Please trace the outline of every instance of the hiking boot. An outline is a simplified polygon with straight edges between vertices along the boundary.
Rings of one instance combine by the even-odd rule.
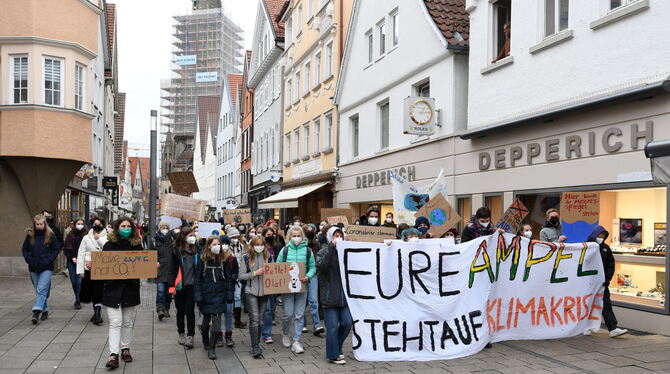
[[[103,324],[103,320],[101,316],[101,306],[95,306],[94,309],[94,314],[91,320],[94,324],[99,325]]]
[[[234,347],[235,344],[233,340],[232,339],[232,331],[226,331],[225,334],[225,342],[227,347]]]
[[[165,316],[165,311],[163,309],[159,309],[158,312],[157,311],[159,321],[162,321]]]
[[[133,360],[133,359],[128,348],[124,349],[122,349],[121,354],[121,360],[127,363],[132,362]]]
[[[211,347],[208,351],[208,358],[211,360],[216,360],[217,358],[214,347]]]
[[[33,310],[32,315],[32,322],[34,325],[38,324],[40,317],[41,311],[39,310]]]
[[[106,364],[106,367],[110,369],[115,369],[119,367],[119,358],[117,354],[111,354]]]

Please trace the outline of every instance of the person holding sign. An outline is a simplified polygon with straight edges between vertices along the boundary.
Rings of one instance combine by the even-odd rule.
[[[229,251],[223,252],[221,246],[219,236],[208,236],[205,247],[195,268],[195,277],[194,290],[195,300],[203,316],[201,330],[203,345],[208,352],[208,359],[213,360],[217,359],[215,348],[221,334],[221,314],[226,312],[228,302],[233,300],[234,288],[233,284],[226,279],[226,262],[231,255]]]
[[[297,354],[304,353],[304,349],[300,343],[303,325],[303,319],[307,298],[307,292],[291,293],[283,294],[282,298],[284,307],[282,344],[286,348],[290,347],[293,352]],[[306,284],[316,273],[315,260],[311,249],[308,247],[304,232],[301,226],[295,225],[290,228],[288,235],[290,241],[286,247],[282,249],[277,257],[277,262],[304,262],[306,266],[305,276],[299,280],[302,284]],[[292,345],[289,335],[291,319],[294,318],[294,334]]]
[[[475,215],[463,230],[461,237],[461,242],[464,243],[479,237],[491,235],[497,230],[491,223],[491,213],[488,207],[481,207],[477,210]]]
[[[240,265],[239,279],[246,282],[246,287],[245,292],[247,307],[249,311],[249,329],[251,344],[251,353],[253,357],[257,359],[262,358],[262,349],[259,344],[263,326],[261,319],[266,309],[268,298],[264,293],[263,277],[265,264],[272,262],[272,258],[268,252],[269,246],[263,237],[258,236],[250,240],[250,251],[244,257]]]
[[[366,214],[367,225],[370,226],[380,226],[379,217],[380,219],[380,213],[379,208],[373,206],[369,208]]]
[[[77,274],[83,278],[80,294],[80,301],[86,303],[91,303],[93,307],[94,312],[90,320],[94,325],[101,325],[104,319],[101,317],[102,299],[104,281],[91,279],[91,270],[92,252],[101,251],[107,241],[107,236],[109,231],[105,228],[105,221],[96,217],[93,221],[93,227],[83,239],[78,249],[77,264]]]
[[[195,233],[189,226],[182,228],[180,233],[175,242],[176,257],[175,261],[178,265],[178,273],[176,281],[176,287],[175,304],[177,311],[178,344],[184,345],[186,349],[192,349],[194,344],[195,326],[195,292],[194,288],[195,278],[195,268],[197,264],[200,250]],[[186,318],[186,327],[184,322]]]
[[[567,238],[566,236],[562,235],[562,229],[559,212],[557,209],[551,208],[546,213],[546,217],[547,219],[543,228],[540,232],[540,240],[548,242],[557,243],[555,242],[561,243],[565,242]]]
[[[320,298],[324,311],[324,318],[327,330],[326,335],[326,357],[330,362],[341,365],[346,363],[342,349],[344,343],[351,330],[353,322],[350,312],[347,306],[340,275],[339,261],[336,247],[337,243],[343,240],[344,235],[342,230],[338,227],[334,226],[329,229],[327,235],[328,247],[320,250],[318,254],[316,263],[320,274],[319,279]]]
[[[135,306],[140,304],[140,279],[118,279],[104,281],[102,304],[106,307],[109,320],[109,345],[110,355],[105,367],[112,369],[119,367],[119,351],[121,354],[121,360],[128,363],[133,361],[129,348],[132,338],[133,321]],[[141,237],[135,224],[131,218],[121,217],[114,224],[114,230],[107,235],[108,240],[103,247],[102,251],[114,251],[143,250]]]

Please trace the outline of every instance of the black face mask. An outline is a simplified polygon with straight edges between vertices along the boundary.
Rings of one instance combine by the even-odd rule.
[[[48,217],[47,219],[46,217],[46,221],[49,223],[53,223],[54,220],[53,217]]]
[[[102,231],[103,229],[103,227],[98,225],[97,225],[93,226],[93,228],[94,232],[98,233]]]
[[[273,244],[275,239],[275,236],[267,236],[266,235],[265,240],[268,244]]]
[[[554,216],[550,218],[549,222],[553,225],[558,225],[559,221],[559,218],[555,216]]]
[[[310,240],[314,239],[315,235],[316,234],[312,231],[308,231],[305,233],[307,238]]]

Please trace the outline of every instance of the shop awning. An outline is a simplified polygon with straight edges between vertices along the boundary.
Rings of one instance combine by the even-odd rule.
[[[309,185],[285,190],[258,202],[258,209],[294,208],[298,208],[298,199],[325,186],[331,182],[322,182]]]

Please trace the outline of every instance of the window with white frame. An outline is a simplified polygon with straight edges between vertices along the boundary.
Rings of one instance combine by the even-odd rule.
[[[265,149],[264,156],[264,161],[263,166],[264,164],[264,170],[268,169],[270,165],[269,156],[270,155],[269,150],[269,135],[267,132],[264,136],[264,151]]]
[[[290,132],[285,134],[284,150],[284,154],[283,156],[285,161],[283,162],[288,162],[290,161],[291,141],[291,134]]]
[[[414,90],[415,90],[414,94],[417,96],[422,97],[426,97],[426,98],[430,97],[430,80],[426,80],[426,81],[420,83],[414,86]]]
[[[302,30],[302,13],[303,9],[302,8],[302,4],[299,4],[297,8],[297,16],[296,20],[297,24],[296,26],[297,30],[296,35],[300,34]]]
[[[303,125],[303,156],[305,157],[309,157],[310,151],[310,125],[311,124],[307,123]]]
[[[292,81],[290,78],[287,80],[286,89],[286,100],[287,106],[290,106],[293,99],[292,94]]]
[[[300,156],[300,137],[299,128],[298,128],[294,130],[294,155],[293,160],[299,160]]]
[[[333,43],[331,40],[326,46],[326,77],[330,77],[333,73]]]
[[[83,105],[84,97],[84,81],[85,67],[80,64],[76,64],[75,67],[75,109],[82,110],[84,109],[84,103]]]
[[[63,66],[64,64],[62,59],[50,57],[44,57],[44,103],[48,105],[61,106],[63,105],[62,100],[62,86]]]
[[[321,128],[320,123],[320,118],[318,117],[314,119],[314,153],[318,153],[321,148],[320,147]]]
[[[264,170],[265,160],[266,162],[264,155],[265,157],[264,147],[265,145],[263,141],[263,138],[261,137],[260,145],[259,158],[260,162],[259,164],[259,168],[262,170]]]
[[[270,137],[268,147],[269,145],[268,156],[268,164],[271,168],[275,163],[274,158],[275,160],[274,154],[275,156],[275,131],[273,127],[270,132]]]
[[[295,73],[294,78],[294,82],[295,86],[294,91],[294,97],[295,95],[294,101],[298,101],[300,98],[300,70],[297,70]]]
[[[386,25],[384,21],[381,22],[377,24],[377,29],[379,44],[379,55],[381,56],[385,54],[386,50]]]
[[[275,152],[273,153],[274,161],[273,165],[276,165],[280,163],[280,157],[281,143],[280,145],[281,139],[280,132],[279,123],[275,123],[275,129],[274,133],[276,134],[275,139]]]
[[[634,3],[640,0],[610,0],[610,10],[613,10],[620,7]]]
[[[26,55],[11,56],[12,66],[12,79],[13,101],[14,104],[22,104],[27,103],[28,83],[28,56]]]
[[[287,45],[290,45],[292,42],[292,34],[293,28],[292,19],[293,18],[289,17],[286,23],[285,28],[285,34]]]
[[[545,0],[545,25],[544,36],[546,37],[557,33],[568,28],[569,0]]]
[[[273,100],[275,98],[276,90],[276,69],[273,68],[271,73],[272,89],[272,96]]]
[[[395,10],[395,11],[391,13],[392,38],[392,46],[396,46],[398,44],[399,40],[399,16],[398,9]]]
[[[373,62],[374,54],[374,46],[373,35],[372,30],[370,30],[366,33],[368,52],[367,50],[368,56],[368,63],[372,63]]]
[[[378,104],[379,121],[380,135],[380,149],[384,150],[389,148],[389,137],[390,133],[389,128],[389,102],[385,100],[385,102]]]
[[[506,57],[510,53],[509,48],[510,39],[509,35],[511,31],[510,18],[511,20],[511,0],[496,0],[491,3],[493,14],[492,23],[493,37],[492,54],[494,57],[493,62]]]
[[[320,51],[315,54],[314,59],[314,80],[315,86],[319,84],[321,80],[321,53]]]
[[[350,118],[351,140],[352,144],[351,145],[352,154],[352,158],[355,158],[359,156],[359,118],[358,114],[351,117]]]
[[[310,83],[310,69],[311,71],[310,61],[308,60],[304,65],[304,74],[305,78],[304,87],[304,93],[307,94],[311,88]]]
[[[325,116],[325,146],[328,150],[332,149],[333,141],[332,143],[333,126],[332,111],[331,113],[327,113]]]

